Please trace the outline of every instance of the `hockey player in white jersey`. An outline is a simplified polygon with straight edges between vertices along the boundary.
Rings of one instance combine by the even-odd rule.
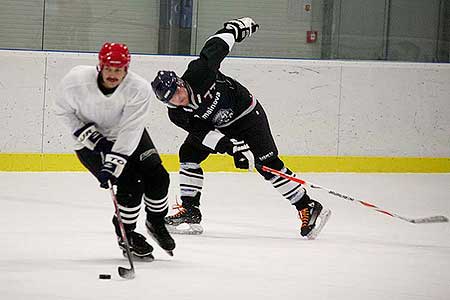
[[[163,249],[172,255],[176,244],[165,227],[164,218],[168,211],[168,199],[169,175],[163,166],[159,155],[145,127],[148,117],[151,94],[151,88],[146,80],[129,70],[131,57],[126,45],[118,43],[105,43],[99,51],[99,66],[75,66],[62,80],[60,86],[60,95],[55,102],[55,114],[68,129],[74,141],[74,150],[81,163],[97,178],[102,188],[109,188],[112,182],[117,188],[116,197],[132,255],[138,259],[149,261],[153,260],[153,247],[147,242],[145,237],[135,231],[143,198],[146,212],[146,224],[148,231]],[[125,252],[125,246],[122,240],[116,216],[114,214],[113,221],[120,248]]]
[[[227,21],[215,34],[208,38],[200,53],[200,57],[190,62],[186,71],[180,78],[172,71],[159,71],[151,85],[158,99],[167,105],[169,118],[176,125],[187,131],[189,135],[179,149],[180,165],[180,192],[182,204],[176,214],[165,218],[169,230],[180,233],[199,234],[203,232],[203,228],[200,224],[202,217],[199,207],[204,175],[200,164],[212,153],[226,153],[233,156],[236,168],[249,169],[256,164],[267,166],[287,174],[295,176],[278,156],[278,150],[272,135],[267,117],[261,103],[238,81],[224,74],[219,70],[223,60],[230,52],[235,43],[239,43],[256,32],[259,26],[249,17]],[[301,221],[300,234],[310,239],[314,239],[328,220],[331,211],[309,197],[302,185],[258,169],[259,173],[285,198],[296,208]]]

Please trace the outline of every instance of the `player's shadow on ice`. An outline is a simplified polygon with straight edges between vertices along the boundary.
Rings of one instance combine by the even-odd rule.
[[[201,235],[199,235],[196,237],[207,239],[216,239],[239,240],[251,240],[255,241],[259,240],[263,241],[266,240],[276,240],[280,241],[281,240],[285,241],[296,240],[304,240],[300,236],[300,234],[296,235],[293,232],[292,236],[287,236],[266,235],[246,233],[231,233],[223,231],[211,231],[206,232]]]
[[[74,259],[66,260],[66,262],[73,263],[90,266],[95,265],[108,265],[112,266],[117,265],[126,266],[128,263],[127,259],[118,257],[119,258],[94,258],[78,259]],[[161,256],[161,257],[157,256],[159,257],[155,257],[155,260],[151,262],[141,261],[137,260],[133,260],[133,263],[138,264],[150,264],[158,262],[170,262],[171,260],[172,259],[167,259]]]

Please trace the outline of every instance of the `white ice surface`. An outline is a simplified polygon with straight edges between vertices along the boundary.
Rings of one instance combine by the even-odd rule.
[[[202,236],[175,236],[177,247],[173,258],[155,246],[156,261],[149,263],[136,263],[136,279],[127,281],[117,276],[117,265],[128,266],[117,246],[110,220],[114,209],[108,192],[100,189],[88,173],[0,173],[0,298],[18,300],[103,299],[107,300],[140,299],[193,299],[197,300],[238,299],[329,299],[336,300],[361,299],[426,300],[433,299],[450,300],[450,223],[415,225],[377,213],[360,205],[330,195],[322,191],[310,190],[310,195],[332,209],[333,215],[317,240],[310,241],[299,238],[296,211],[269,185],[256,174],[236,173],[207,173],[202,204],[205,232]],[[450,174],[308,174],[299,177],[367,201],[407,217],[418,217],[434,215],[450,215]],[[171,174],[170,200],[175,202],[177,175]],[[98,273],[112,273],[112,280],[98,280]],[[139,219],[138,230],[144,234],[144,212]]]

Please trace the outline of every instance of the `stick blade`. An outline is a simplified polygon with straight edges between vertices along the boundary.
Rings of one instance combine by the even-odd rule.
[[[411,220],[411,223],[419,224],[428,223],[442,223],[449,222],[449,220],[447,217],[443,216],[433,216],[431,217],[419,218]]]
[[[133,268],[130,269],[119,266],[118,268],[118,272],[120,276],[121,277],[127,279],[134,279],[135,277],[135,273]]]

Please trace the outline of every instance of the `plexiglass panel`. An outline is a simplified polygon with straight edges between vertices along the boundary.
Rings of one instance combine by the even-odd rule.
[[[450,44],[450,1],[444,0],[246,0],[135,0],[131,1],[111,0],[29,0],[21,1],[1,0],[0,21],[0,48],[15,49],[82,51],[97,51],[104,41],[118,41],[128,44],[133,53],[197,55],[206,39],[220,29],[227,20],[244,16],[252,16],[261,26],[258,34],[234,48],[231,55],[257,57],[323,59],[381,60],[420,62],[449,62]]]

